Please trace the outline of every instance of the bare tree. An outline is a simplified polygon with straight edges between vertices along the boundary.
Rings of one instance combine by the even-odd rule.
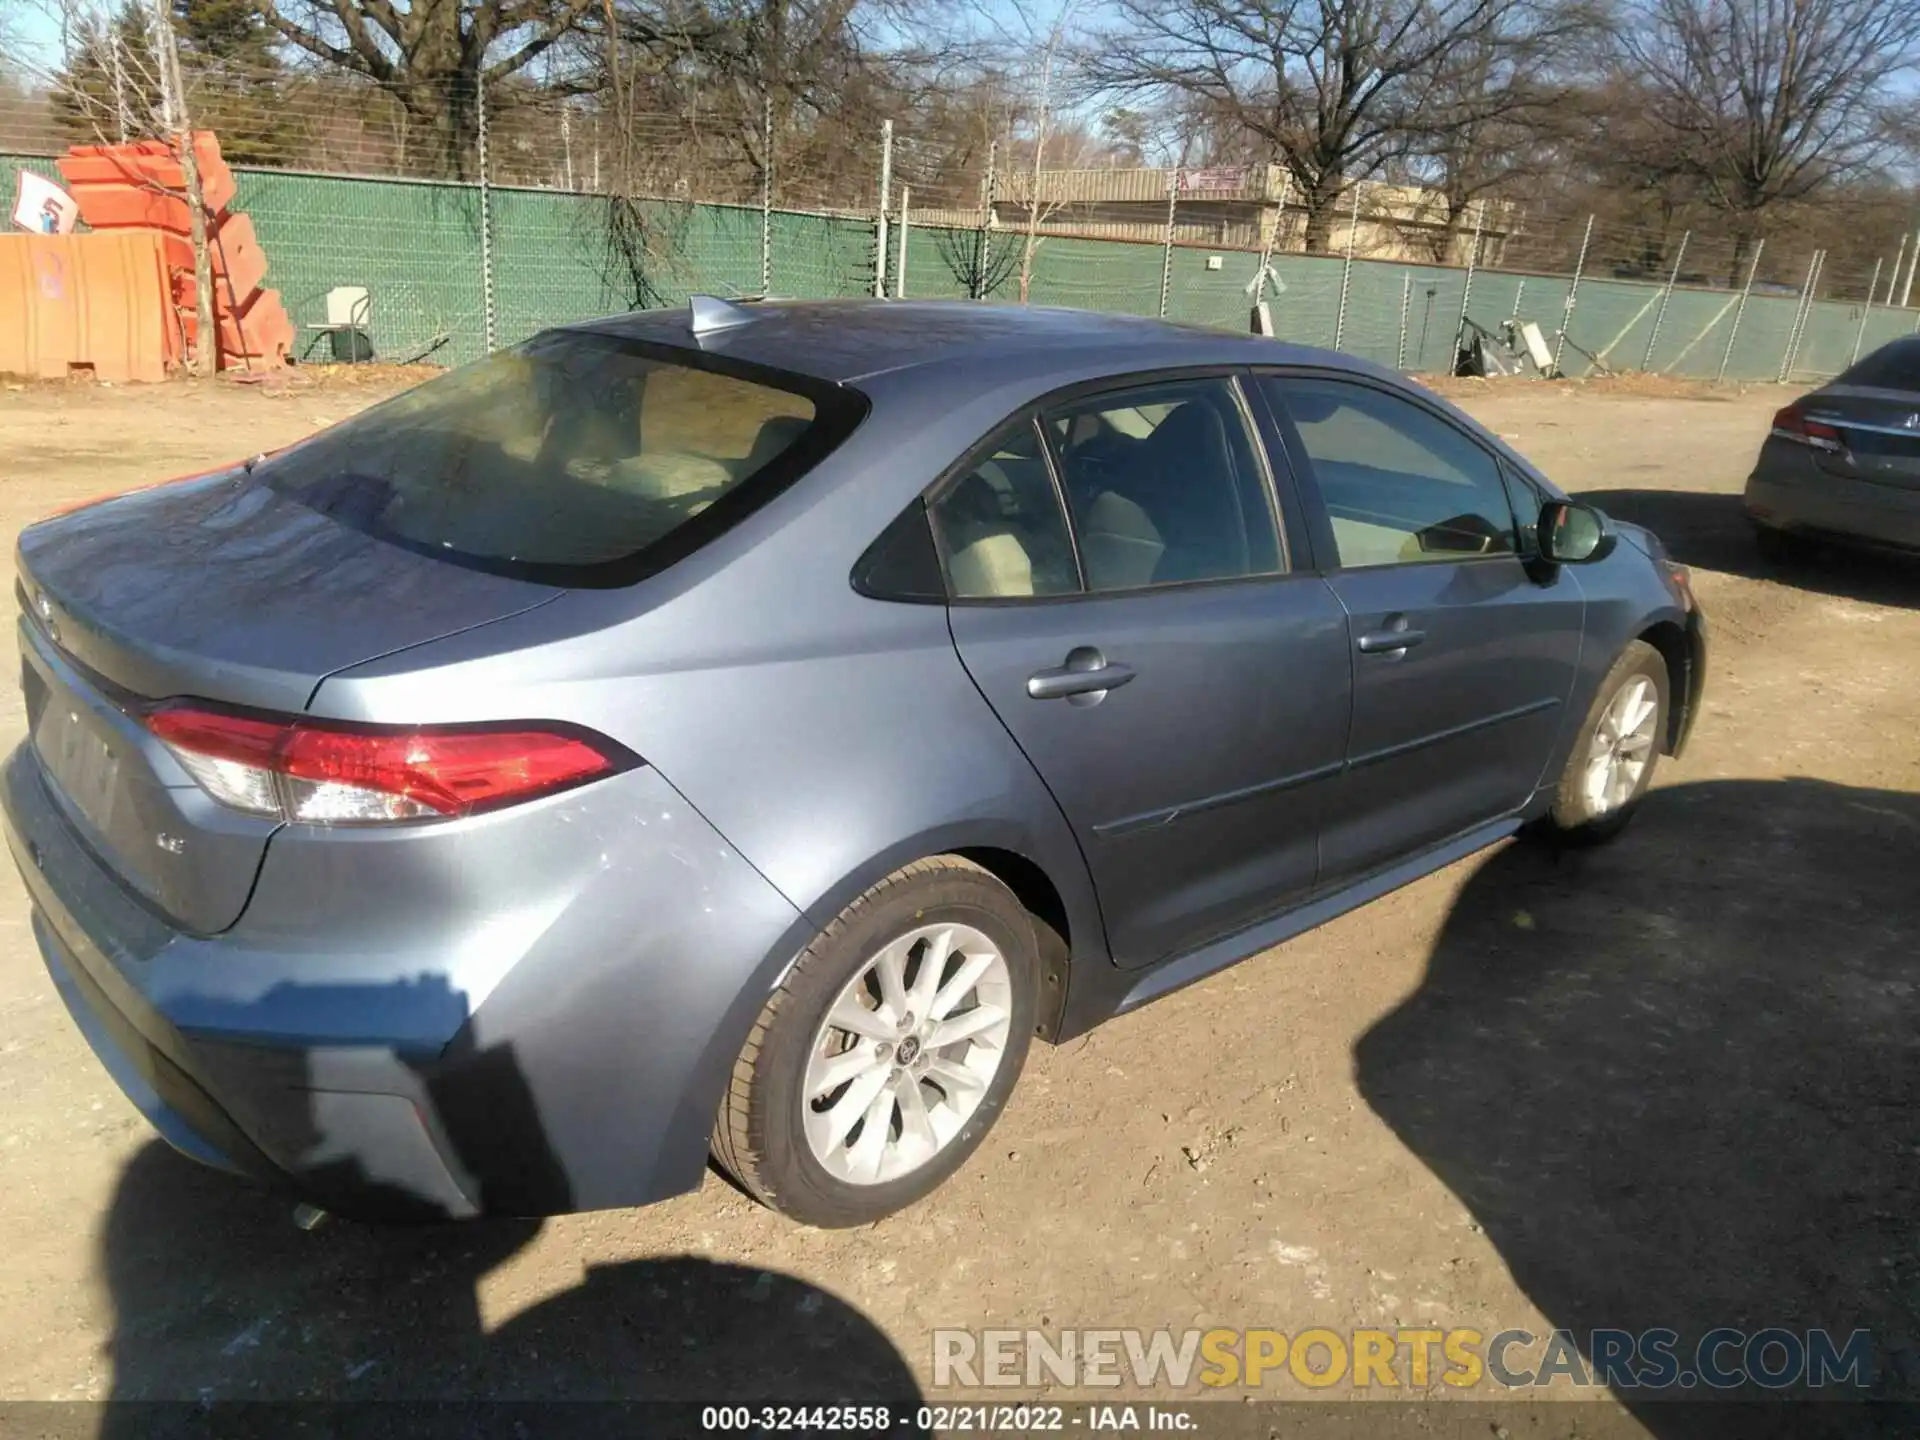
[[[402,5],[393,0],[262,0],[270,24],[281,36],[318,59],[365,76],[396,97],[411,118],[430,132],[440,172],[451,178],[472,179],[478,132],[481,79],[491,84],[518,73],[576,29],[594,6],[594,0],[440,0],[436,3]],[[505,50],[496,59],[488,58],[498,45]]]
[[[1437,61],[1422,104],[1412,113],[1404,177],[1431,191],[1433,215],[1421,214],[1435,261],[1448,262],[1475,203],[1518,196],[1557,165],[1566,142],[1586,120],[1577,102],[1583,97],[1567,57],[1598,33],[1599,17],[1581,0],[1548,0],[1500,26],[1469,37]]]
[[[1067,0],[1056,10],[1042,37],[1032,96],[1032,165],[1026,203],[1027,214],[1022,247],[1018,286],[1019,301],[1023,305],[1029,302],[1035,256],[1040,243],[1039,229],[1044,219],[1042,185],[1054,114],[1056,73],[1079,0]]]
[[[1698,183],[1708,204],[1731,221],[1736,241],[1733,270],[1736,279],[1748,248],[1772,210],[1811,198],[1878,165],[1894,146],[1897,81],[1920,66],[1920,7],[1911,0],[1633,0],[1616,31],[1617,63],[1633,72],[1650,100],[1648,115],[1666,147],[1669,164]]]
[[[1019,254],[1011,249],[1001,250],[982,245],[980,232],[946,227],[935,231],[935,247],[948,272],[960,288],[970,297],[991,298],[1013,274],[1019,261]]]
[[[184,91],[174,19],[168,1],[123,0],[114,13],[74,3],[63,12],[64,64],[38,76],[48,87],[51,108],[63,130],[96,143],[111,144],[137,138],[164,137],[182,173],[181,187],[161,191],[185,205],[194,278],[196,328],[190,366],[195,375],[212,376],[219,368],[208,207]],[[118,82],[94,83],[109,72]]]
[[[1465,45],[1500,45],[1524,30],[1535,10],[1528,0],[1114,0],[1114,20],[1082,55],[1082,69],[1092,85],[1116,95],[1137,94],[1184,106],[1216,129],[1225,127],[1251,138],[1262,153],[1248,158],[1285,164],[1306,215],[1306,249],[1325,252],[1341,194],[1352,181],[1369,177],[1410,149],[1448,64]],[[1475,111],[1462,91],[1453,107],[1456,123]]]

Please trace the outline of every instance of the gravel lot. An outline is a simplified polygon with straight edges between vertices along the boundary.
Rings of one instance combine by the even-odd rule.
[[[40,965],[12,867],[0,881],[0,1399],[692,1395],[881,1375],[931,1381],[931,1330],[943,1326],[1415,1326],[1872,1329],[1886,1363],[1882,1388],[1920,1399],[1916,1068],[1920,910],[1920,567],[1838,556],[1786,573],[1760,562],[1740,518],[1737,493],[1779,391],[1691,399],[1538,385],[1457,387],[1461,401],[1570,488],[1657,529],[1695,573],[1716,643],[1706,711],[1686,759],[1667,766],[1635,827],[1618,846],[1557,862],[1522,844],[1486,853],[1058,1050],[1038,1045],[1011,1109],[975,1162],[926,1204],[866,1231],[799,1231],[711,1177],[700,1193],[643,1211],[437,1229],[293,1228],[287,1205],[197,1170],[161,1147],[84,1048]],[[14,387],[0,393],[0,526],[8,533],[57,505],[270,447],[349,413],[379,387],[308,382],[276,390],[215,384],[144,390]],[[1510,1404],[1512,1434],[1569,1433],[1558,1407]],[[1695,1434],[1695,1420],[1613,1414],[1626,1433]],[[21,735],[20,698],[10,685],[0,702],[5,744]]]

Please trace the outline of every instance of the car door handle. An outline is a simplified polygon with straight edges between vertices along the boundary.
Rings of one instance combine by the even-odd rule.
[[[1392,655],[1400,653],[1423,642],[1426,636],[1424,631],[1408,628],[1390,629],[1364,634],[1358,637],[1355,645],[1362,653],[1372,655]]]
[[[1123,686],[1134,678],[1136,672],[1128,665],[1107,662],[1098,650],[1084,646],[1070,653],[1064,666],[1034,672],[1027,681],[1027,692],[1031,698],[1043,700],[1096,695]]]

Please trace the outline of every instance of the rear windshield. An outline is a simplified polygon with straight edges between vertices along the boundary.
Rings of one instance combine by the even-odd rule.
[[[1910,391],[1920,391],[1920,339],[1900,339],[1885,345],[1852,366],[1832,383],[1852,386]]]
[[[590,332],[553,332],[407,391],[256,465],[254,478],[342,523],[401,545],[469,566],[560,584],[627,583],[698,547],[816,463],[856,424],[865,405],[851,392],[814,380]]]

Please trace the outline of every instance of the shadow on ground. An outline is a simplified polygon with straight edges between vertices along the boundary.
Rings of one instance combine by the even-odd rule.
[[[1855,601],[1920,609],[1920,559],[1823,545],[1809,546],[1804,555],[1783,563],[1762,556],[1738,494],[1659,490],[1607,489],[1582,492],[1575,498],[1597,506],[1616,519],[1641,525],[1658,535],[1678,561],[1699,568],[1772,581]]]
[[[106,1349],[115,1401],[223,1402],[201,1417],[182,1407],[118,1404],[107,1407],[100,1436],[201,1435],[224,1419],[232,1433],[293,1433],[296,1419],[311,1433],[421,1435],[667,1433],[648,1414],[584,1405],[521,1409],[511,1402],[606,1401],[918,1403],[916,1379],[891,1342],[854,1307],[794,1277],[682,1255],[587,1267],[575,1287],[526,1307],[490,1331],[483,1321],[477,1286],[535,1238],[539,1221],[488,1220],[454,1224],[378,1226],[335,1220],[309,1234],[292,1225],[290,1203],[196,1166],[157,1142],[140,1151],[122,1177],[101,1237],[102,1277],[111,1294],[115,1321]],[[405,1401],[350,1412],[230,1409],[225,1401]],[[439,1402],[507,1402],[499,1409],[440,1409]]]
[[[1679,1331],[1679,1355],[1713,1328],[1870,1331],[1877,1358],[1869,1389],[1874,1398],[1920,1401],[1920,984],[1920,796],[1796,780],[1692,783],[1654,791],[1624,839],[1601,850],[1557,855],[1522,843],[1495,852],[1464,887],[1438,940],[1421,988],[1357,1044],[1357,1081],[1371,1106],[1472,1212],[1529,1297],[1557,1328]],[[1657,1405],[1631,1390],[1621,1395],[1657,1436],[1908,1433],[1915,1416],[1795,1407],[1789,1420],[1751,1406]]]

